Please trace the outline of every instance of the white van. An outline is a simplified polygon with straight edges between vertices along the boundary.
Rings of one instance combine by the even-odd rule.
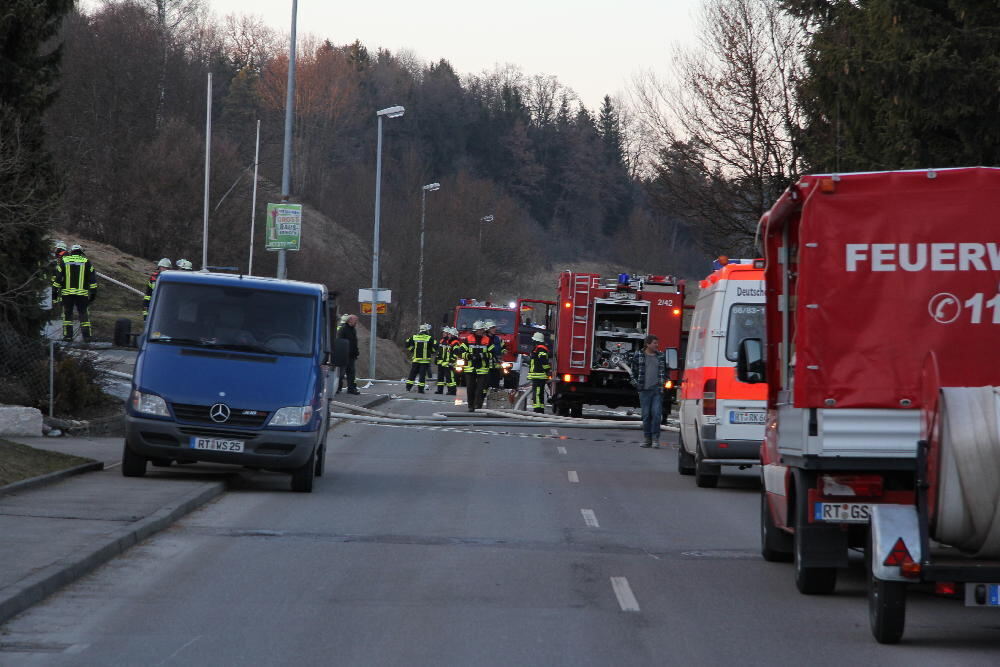
[[[715,271],[702,281],[690,327],[685,365],[680,394],[679,416],[680,422],[678,472],[683,475],[694,474],[699,487],[716,487],[722,465],[743,466],[759,464],[759,448],[764,437],[767,385],[738,382],[736,375],[736,363],[740,342],[747,338],[764,339],[764,303],[763,260],[742,260],[743,263],[730,263]]]

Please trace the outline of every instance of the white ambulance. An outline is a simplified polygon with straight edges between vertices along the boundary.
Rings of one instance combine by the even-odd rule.
[[[717,484],[722,466],[751,466],[759,463],[759,449],[764,436],[767,390],[765,385],[739,382],[736,376],[736,363],[741,341],[747,338],[764,339],[764,303],[763,260],[735,260],[716,270],[700,283],[700,290],[691,322],[679,404],[680,444],[678,456],[678,472],[683,475],[694,475],[698,487],[714,488]]]

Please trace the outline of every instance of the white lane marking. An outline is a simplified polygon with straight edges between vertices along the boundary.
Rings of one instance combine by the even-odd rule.
[[[557,451],[559,454],[566,455],[567,451],[565,447],[563,446],[557,446]]]
[[[120,465],[121,465],[121,461],[108,465],[105,465],[103,469],[106,470],[112,469]]]
[[[185,649],[201,639],[204,635],[200,635],[195,637],[183,645],[158,664],[160,665],[164,665],[170,661]]]
[[[579,479],[577,471],[573,470],[567,472],[568,479],[570,483],[579,483]]]
[[[587,526],[594,528],[600,528],[596,515],[592,509],[581,509],[581,513]]]
[[[639,612],[640,608],[626,577],[616,576],[610,577],[613,589],[619,604],[622,611],[627,612]]]

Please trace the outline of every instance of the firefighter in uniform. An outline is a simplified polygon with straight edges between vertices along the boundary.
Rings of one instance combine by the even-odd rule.
[[[143,320],[146,321],[148,314],[148,310],[153,292],[156,286],[157,280],[161,271],[172,268],[172,262],[167,258],[162,258],[158,263],[156,268],[147,280],[146,291],[144,298],[143,311]]]
[[[51,266],[52,287],[51,291],[52,309],[54,318],[56,309],[60,306],[61,298],[59,286],[56,283],[56,276],[58,269],[62,264],[62,259],[68,252],[68,247],[64,241],[58,240],[54,243],[53,260]]]
[[[548,347],[544,344],[545,338],[541,331],[533,334],[532,339],[536,344],[529,358],[528,378],[531,382],[532,388],[532,407],[535,413],[544,413],[545,409],[544,397],[546,384],[549,379],[551,370],[551,364]]]
[[[497,326],[494,320],[487,320],[483,323],[486,330],[485,333],[490,339],[493,350],[491,367],[488,376],[488,388],[499,388],[502,376],[502,357],[505,350],[505,345],[503,340],[497,332]]]
[[[431,327],[429,323],[420,324],[418,333],[411,335],[406,341],[406,348],[411,357],[411,368],[406,384],[406,391],[410,391],[415,383],[419,393],[425,393],[426,377],[431,361],[433,337],[430,335]]]
[[[466,354],[465,372],[469,411],[474,411],[482,407],[488,385],[490,371],[493,366],[494,347],[491,339],[485,332],[485,327],[483,321],[476,321],[473,326],[473,333],[467,335],[465,343],[467,349]]]
[[[452,355],[452,342],[453,330],[449,327],[445,327],[438,345],[436,362],[438,367],[437,384],[436,394],[442,394],[447,386],[449,393],[451,388],[456,386],[454,374],[452,367],[453,360]]]
[[[92,329],[89,317],[89,304],[95,300],[97,291],[96,273],[92,264],[79,245],[74,244],[68,253],[63,256],[56,268],[53,285],[58,288],[63,307],[63,340],[70,343],[73,338],[73,314],[75,310],[79,318],[82,336],[86,343],[91,339]]]
[[[468,348],[459,332],[457,328],[451,327],[452,338],[450,344],[450,352],[452,363],[452,383],[447,392],[450,395],[456,395],[459,384],[464,384],[464,367],[466,360]]]

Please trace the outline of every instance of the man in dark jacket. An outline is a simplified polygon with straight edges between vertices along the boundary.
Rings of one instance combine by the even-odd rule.
[[[356,315],[348,315],[341,326],[338,333],[338,339],[344,339],[348,341],[350,347],[347,361],[347,365],[344,370],[347,384],[347,390],[349,394],[361,394],[356,385],[356,361],[359,355],[358,343],[356,330],[356,326],[358,319]],[[336,392],[340,393],[340,386]]]
[[[633,379],[639,394],[642,418],[644,441],[640,446],[646,448],[659,448],[659,442],[663,403],[662,393],[668,376],[667,362],[664,353],[660,351],[658,338],[654,335],[646,335],[644,348],[635,352],[632,362]]]

